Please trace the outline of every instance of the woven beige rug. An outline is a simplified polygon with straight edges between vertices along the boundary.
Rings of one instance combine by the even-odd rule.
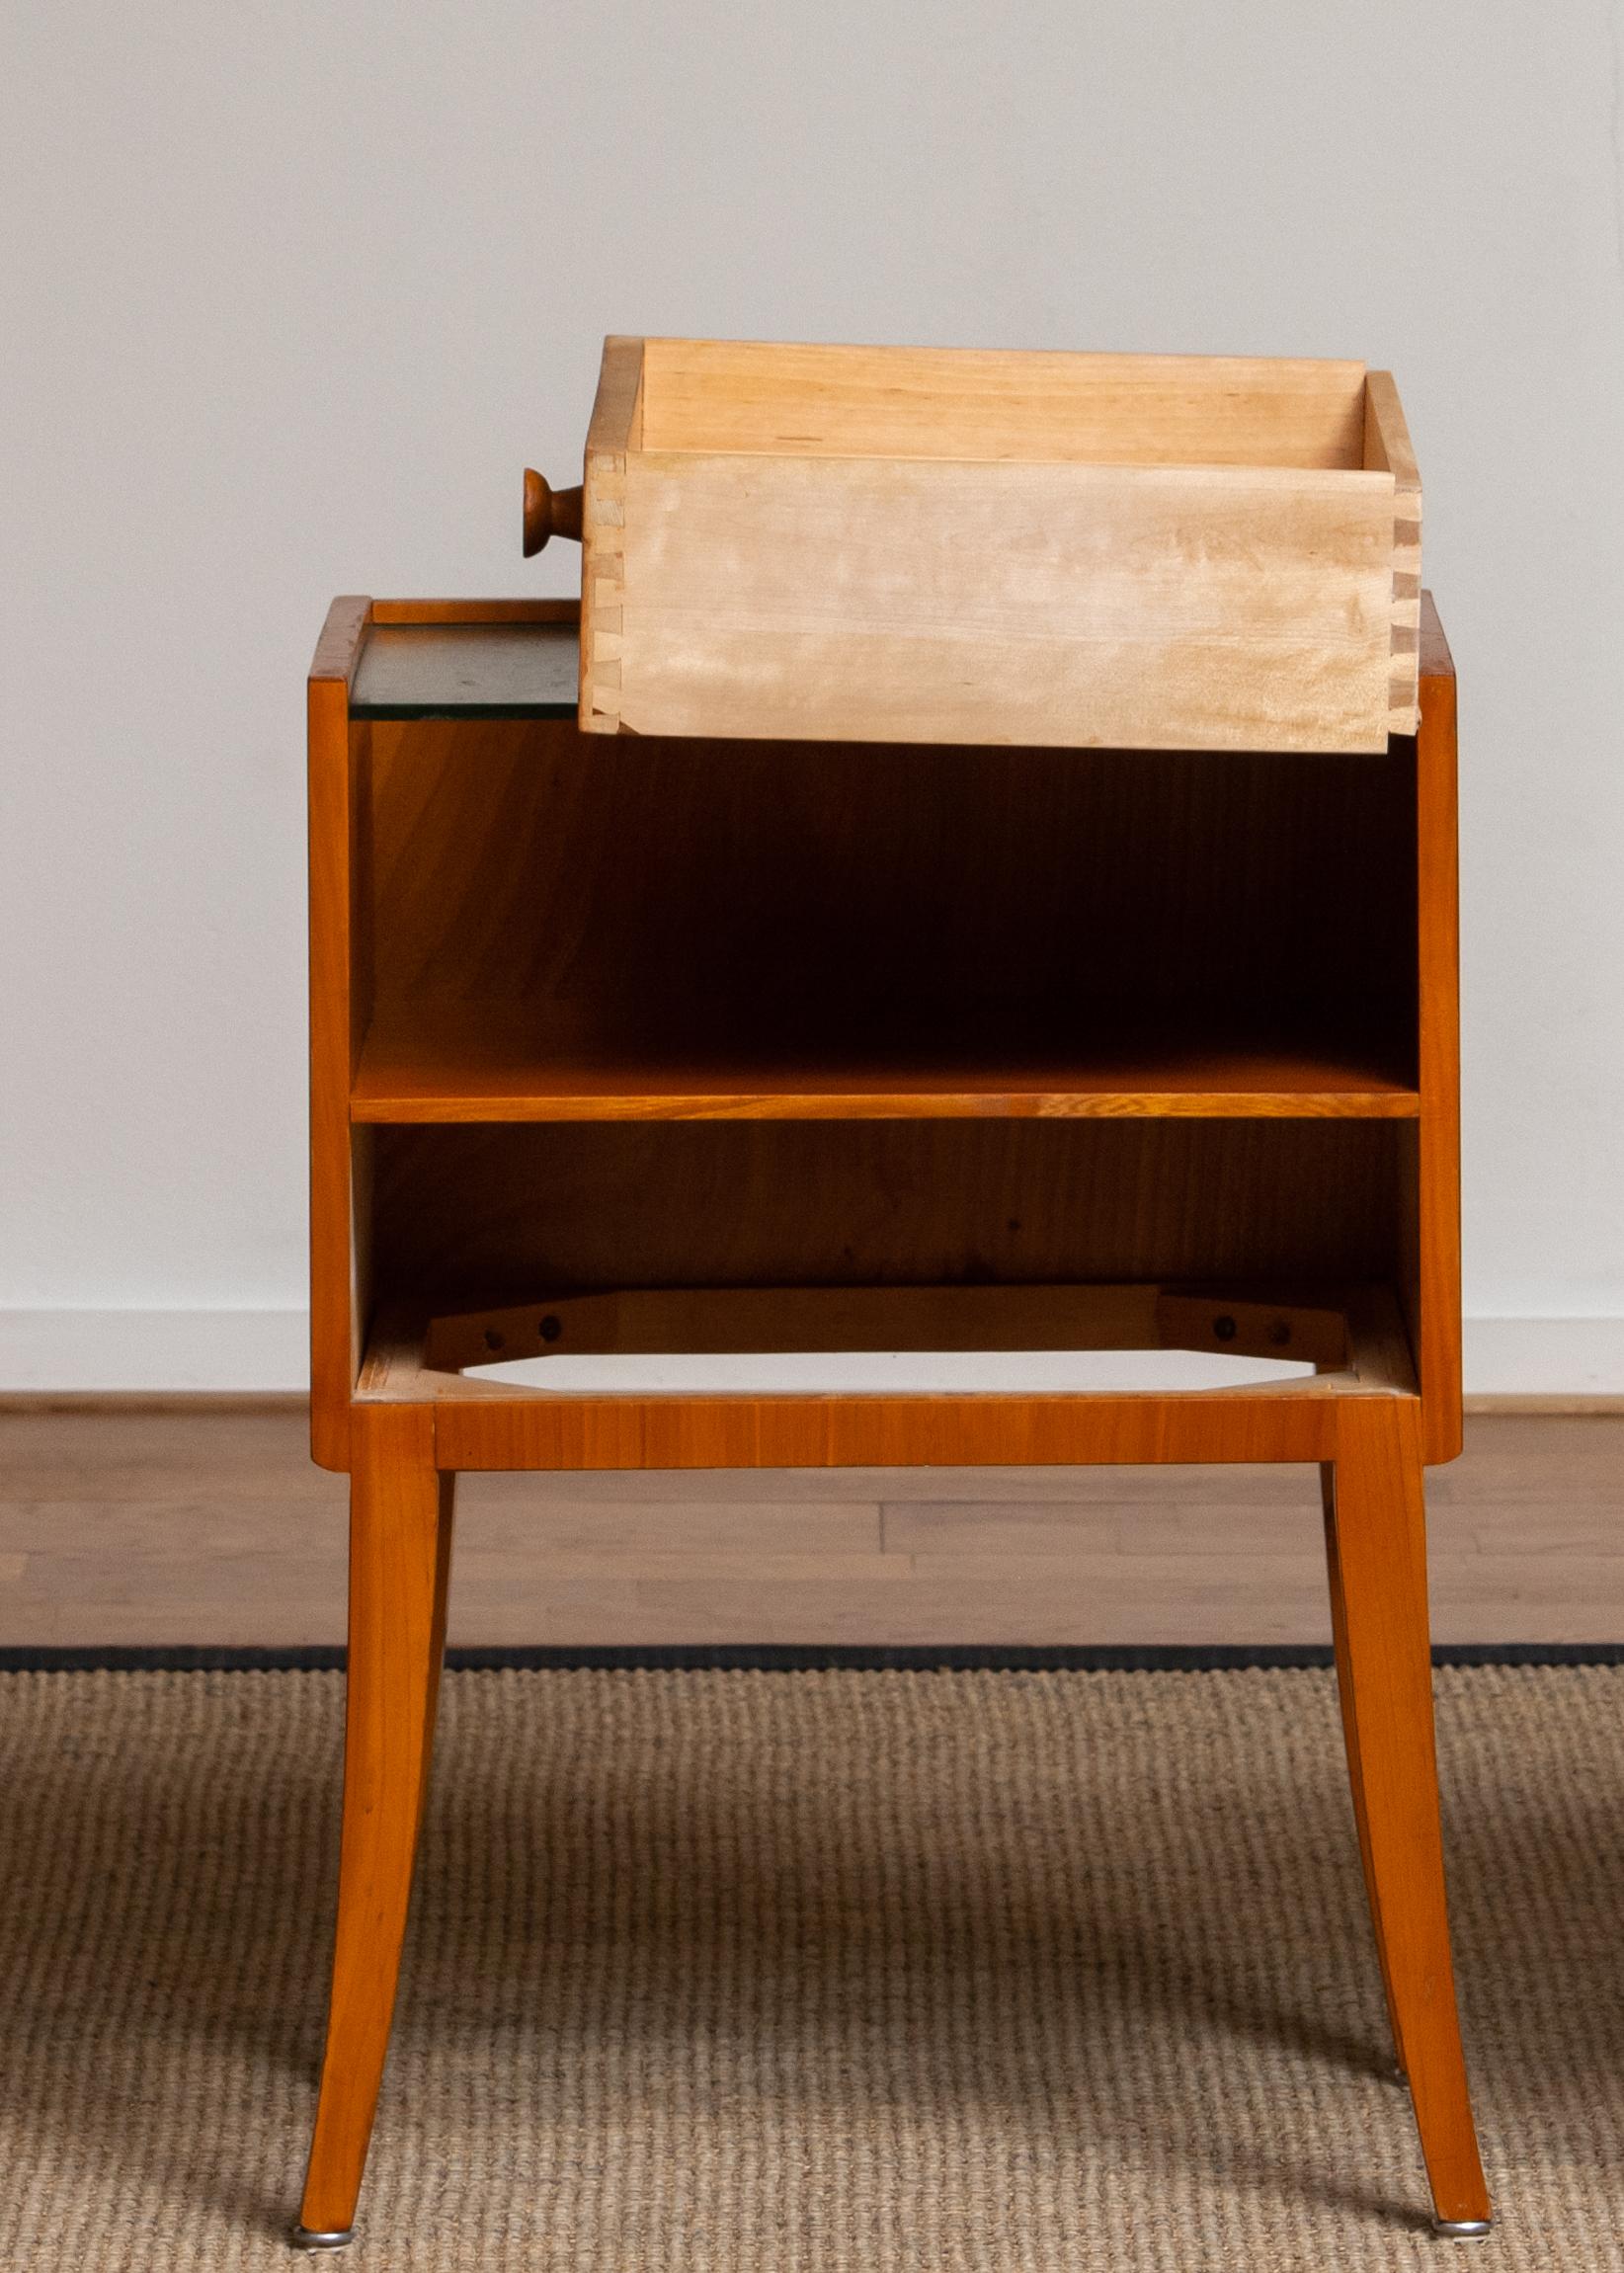
[[[406,1984],[352,2266],[589,2273],[1044,2273],[1437,2267],[1462,2246],[1432,2240],[1407,2098],[1391,2081],[1329,1674],[535,1671],[450,1675]],[[0,2266],[93,2273],[286,2268],[320,2042],[334,1868],[342,1679],[330,1673],[7,1674],[0,1690]],[[1459,1960],[1485,2152],[1502,2221],[1478,2262],[1571,2273],[1624,2266],[1624,1670],[1446,1670],[1438,1683]]]

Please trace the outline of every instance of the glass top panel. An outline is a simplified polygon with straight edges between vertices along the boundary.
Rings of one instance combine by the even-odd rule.
[[[475,718],[575,718],[578,706],[579,637],[574,623],[488,622],[446,624],[372,624],[367,633],[351,690],[351,716],[375,719]]]

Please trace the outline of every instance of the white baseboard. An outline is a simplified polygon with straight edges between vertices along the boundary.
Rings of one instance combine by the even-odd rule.
[[[1624,1317],[1466,1319],[1464,1330],[1464,1377],[1467,1396],[1540,1396],[1616,1397],[1624,1394]]]
[[[0,1310],[0,1392],[295,1392],[307,1387],[307,1315],[301,1310]],[[1469,1319],[1465,1328],[1465,1385],[1469,1396],[1624,1396],[1624,1317]],[[886,1361],[876,1359],[874,1388],[888,1386]]]
[[[111,1310],[0,1309],[0,1392],[272,1392],[308,1390],[308,1320],[305,1310],[115,1309]]]

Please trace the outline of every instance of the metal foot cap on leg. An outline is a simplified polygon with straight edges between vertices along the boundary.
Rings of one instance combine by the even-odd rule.
[[[1492,2230],[1492,2220],[1487,2218],[1479,2220],[1446,2220],[1434,2217],[1432,2230],[1440,2237],[1458,2240],[1480,2240],[1488,2237]]]
[[[350,2244],[355,2238],[354,2229],[318,2231],[308,2229],[302,2225],[296,2225],[289,2233],[289,2242],[292,2247],[307,2252],[338,2249]]]

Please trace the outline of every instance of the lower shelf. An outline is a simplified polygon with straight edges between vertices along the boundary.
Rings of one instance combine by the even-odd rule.
[[[442,1471],[794,1469],[1241,1462],[1322,1462],[1337,1458],[1339,1412],[1347,1398],[1417,1396],[1409,1344],[1390,1289],[1358,1286],[1304,1307],[1314,1337],[1339,1336],[1336,1360],[1304,1379],[1232,1389],[1083,1393],[814,1394],[569,1394],[482,1382],[452,1364],[469,1334],[484,1347],[492,1314],[437,1321],[404,1315],[380,1320],[366,1347],[356,1402],[432,1406],[436,1464]],[[1072,1305],[1077,1323],[1064,1330],[1098,1346],[1245,1346],[1300,1314],[1289,1300],[1141,1286],[1054,1288],[752,1289],[754,1339],[830,1338],[831,1320],[812,1320],[804,1306],[832,1298],[859,1309],[864,1337],[876,1331],[875,1304],[915,1304],[914,1328],[893,1315],[886,1339],[971,1331],[966,1298],[1003,1297],[1009,1335],[1023,1303],[1062,1330],[1055,1306]],[[597,1339],[689,1331],[707,1305],[712,1328],[741,1290],[664,1290],[647,1294],[580,1298],[580,1313],[596,1312]],[[561,1307],[542,1298],[526,1312],[542,1345]],[[623,1329],[619,1306],[630,1303],[632,1326]]]
[[[662,1288],[575,1294],[538,1293],[530,1303],[431,1316],[399,1309],[377,1320],[361,1369],[357,1401],[614,1399],[612,1391],[550,1390],[540,1366],[533,1386],[481,1379],[481,1368],[536,1360],[642,1354],[1177,1351],[1296,1363],[1313,1369],[1298,1379],[1252,1382],[1231,1389],[1103,1391],[1109,1397],[1416,1394],[1415,1372],[1398,1305],[1390,1289],[1364,1286],[1342,1289],[1187,1288],[1158,1285],[978,1285]],[[759,1393],[709,1392],[705,1402],[753,1403]],[[1063,1390],[1037,1393],[1071,1403],[1095,1393]],[[632,1403],[666,1393],[631,1392]]]

